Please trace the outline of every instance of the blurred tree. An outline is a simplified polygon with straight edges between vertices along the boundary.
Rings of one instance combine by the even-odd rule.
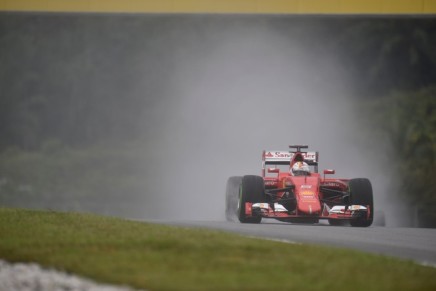
[[[382,19],[376,18],[368,20],[357,21],[339,33],[338,48],[343,51],[344,61],[356,79],[356,87],[359,93],[365,96],[378,96],[386,94],[394,90],[414,90],[434,84],[436,77],[436,18],[392,18]]]
[[[371,132],[365,135],[386,143],[388,149],[381,152],[389,154],[384,159],[394,171],[397,176],[398,187],[400,196],[416,208],[420,226],[427,226],[436,227],[436,214],[433,210],[436,205],[436,118],[434,112],[436,105],[436,85],[427,88],[412,92],[393,93],[386,97],[378,99],[368,103],[364,114],[367,124],[367,128],[371,128]]]

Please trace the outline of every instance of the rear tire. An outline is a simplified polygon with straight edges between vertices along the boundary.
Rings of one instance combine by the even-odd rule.
[[[353,205],[358,205],[369,206],[370,216],[368,217],[358,218],[350,221],[351,226],[358,227],[368,227],[372,224],[373,220],[374,212],[373,197],[373,193],[372,186],[369,180],[365,178],[360,178],[356,179],[349,180],[350,204]]]
[[[264,186],[264,182],[263,178],[259,176],[247,175],[242,178],[242,182],[239,191],[239,197],[238,218],[241,223],[260,223],[262,218],[261,216],[253,217],[245,217],[245,203],[247,202],[256,203],[265,202]]]
[[[227,180],[226,191],[226,208],[225,213],[227,222],[228,221],[237,221],[238,199],[239,201],[239,189],[241,185],[242,181],[242,177],[240,176],[232,176]]]

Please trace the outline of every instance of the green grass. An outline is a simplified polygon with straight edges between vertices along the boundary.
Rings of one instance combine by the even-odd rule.
[[[0,258],[13,262],[37,262],[44,266],[58,269],[88,277],[101,282],[126,285],[151,290],[347,290],[436,290],[436,268],[421,266],[409,261],[405,261],[348,250],[342,250],[306,245],[284,243],[244,237],[223,232],[157,225],[88,214],[36,211],[0,208]]]

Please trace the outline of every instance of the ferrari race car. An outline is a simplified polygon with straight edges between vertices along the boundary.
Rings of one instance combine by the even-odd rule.
[[[318,152],[302,151],[309,147],[305,145],[290,145],[290,151],[263,151],[262,158],[262,176],[251,175],[230,177],[227,182],[226,195],[226,218],[230,221],[238,220],[242,223],[260,223],[263,218],[273,218],[281,221],[295,223],[318,223],[320,219],[326,219],[332,225],[340,225],[349,224],[356,227],[367,227],[372,224],[374,211],[372,186],[369,180],[365,178],[348,179],[338,178],[326,178],[326,175],[335,174],[335,170],[324,170],[322,176],[318,171],[318,164],[319,156]]]

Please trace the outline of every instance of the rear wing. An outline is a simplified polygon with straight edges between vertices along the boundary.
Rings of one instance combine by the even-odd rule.
[[[297,153],[287,151],[263,151],[262,158],[262,169],[263,177],[265,174],[265,165],[289,165],[293,157]],[[315,167],[315,172],[318,172],[318,162],[319,156],[318,152],[301,152],[301,154],[304,158],[304,161],[309,165]]]

